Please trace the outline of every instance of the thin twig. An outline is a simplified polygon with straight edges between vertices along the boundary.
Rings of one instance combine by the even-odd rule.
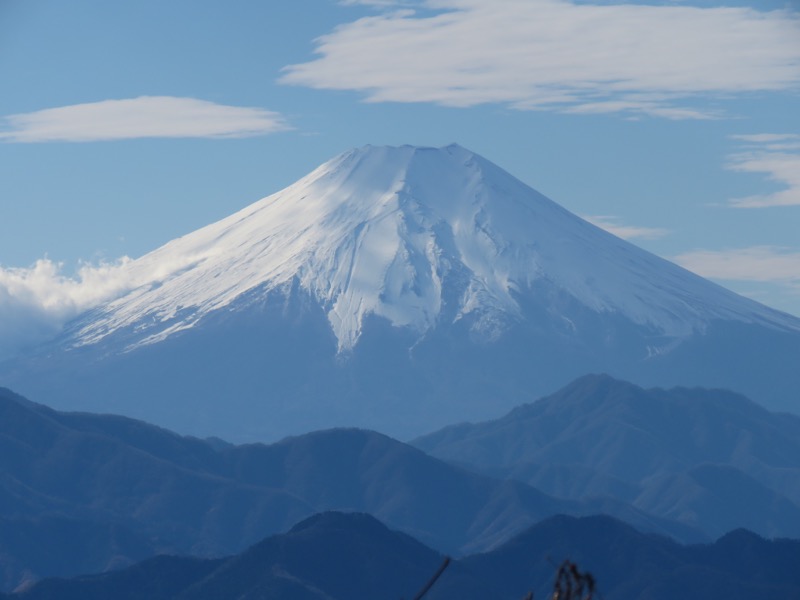
[[[449,565],[451,561],[450,557],[446,557],[438,569],[431,578],[421,590],[416,594],[412,600],[420,600],[430,589],[434,585],[438,579]]]

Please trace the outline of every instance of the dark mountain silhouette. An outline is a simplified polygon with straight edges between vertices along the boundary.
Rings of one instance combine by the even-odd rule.
[[[663,537],[643,534],[612,518],[604,516],[578,518],[558,516],[539,523],[494,552],[464,558],[432,592],[431,599],[460,598],[472,600],[491,598],[520,599],[533,586],[536,598],[546,598],[551,588],[556,564],[567,558],[592,574],[598,581],[599,596],[608,600],[646,599],[653,600],[695,599],[702,600],[732,599],[753,600],[774,597],[796,597],[800,591],[800,574],[796,567],[800,560],[800,542],[792,540],[766,540],[750,532],[738,530],[720,539],[715,544],[684,546]]]
[[[146,598],[150,600],[244,598],[291,598],[295,599],[352,598],[410,598],[438,567],[443,557],[410,537],[390,530],[369,515],[328,512],[313,516],[295,526],[287,533],[267,538],[238,555],[222,560],[204,560],[165,556],[153,558],[122,571],[68,580],[45,580],[27,591],[10,597],[31,599],[94,600]]]
[[[17,532],[0,541],[5,556],[2,586],[11,590],[24,581],[50,575],[70,575],[122,565],[158,552],[215,556],[234,553],[269,534],[286,530],[293,522],[319,511],[332,509],[368,512],[443,552],[460,553],[489,549],[543,518],[560,513],[583,514],[607,511],[642,528],[689,539],[703,539],[699,531],[652,517],[624,503],[559,500],[518,481],[501,481],[455,467],[381,434],[357,429],[328,430],[287,439],[269,446],[257,444],[238,446],[186,437],[124,417],[58,412],[26,400],[6,390],[0,390],[0,497],[8,530]],[[35,552],[25,531],[34,531],[37,539],[53,538],[53,552]],[[83,531],[72,540],[63,523],[80,522]],[[78,543],[78,539],[95,540],[87,551]]]
[[[164,548],[147,536],[115,522],[85,520],[51,515],[36,517],[0,517],[0,588],[23,586],[35,580],[43,574],[66,577],[81,573],[101,572],[120,568],[154,555]]]
[[[496,550],[454,561],[426,596],[432,599],[518,600],[533,589],[537,598],[548,598],[557,565],[567,557],[595,576],[599,597],[609,600],[672,600],[679,598],[689,600],[793,598],[800,594],[800,542],[787,540],[769,541],[740,529],[709,545],[683,546],[662,537],[643,534],[610,517],[555,517],[539,523]],[[215,600],[221,598],[304,600],[352,600],[382,598],[410,598],[424,584],[442,562],[442,556],[404,534],[391,531],[368,514],[325,513],[311,517],[284,534],[272,536],[231,558],[216,560],[157,557],[120,571],[68,580],[48,579],[21,593],[6,596],[14,600],[135,600]]]
[[[630,503],[644,511],[701,528],[713,538],[741,526],[764,535],[800,537],[800,417],[769,412],[740,395],[720,390],[674,388],[649,390],[605,376],[586,376],[552,395],[517,408],[498,420],[475,424],[455,425],[415,440],[413,444],[435,456],[497,476],[521,480],[547,492],[568,498],[610,497]]]

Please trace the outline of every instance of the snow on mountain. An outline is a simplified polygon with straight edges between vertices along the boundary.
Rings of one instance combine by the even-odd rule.
[[[474,329],[491,338],[516,319],[522,318],[519,298],[535,287],[567,294],[592,312],[617,315],[667,338],[679,339],[701,331],[714,319],[760,324],[778,330],[800,330],[800,321],[739,296],[640,249],[575,216],[483,158],[455,144],[444,148],[390,147],[368,146],[341,154],[292,185],[220,221],[171,242],[127,265],[131,281],[147,282],[73,323],[68,338],[72,346],[92,345],[116,333],[123,336],[126,350],[154,343],[198,324],[206,315],[223,308],[241,308],[242,304],[297,284],[321,304],[342,352],[354,349],[367,315],[373,314],[422,335],[439,323],[474,317]],[[569,316],[553,306],[552,317],[569,322]]]
[[[366,427],[406,439],[461,420],[488,420],[590,372],[603,372],[645,386],[728,387],[776,410],[798,411],[796,390],[800,388],[800,320],[739,296],[640,249],[571,214],[483,158],[457,146],[430,148],[367,146],[335,157],[295,184],[228,217],[120,266],[120,281],[134,282],[124,294],[73,319],[58,339],[0,364],[0,384],[61,410],[121,413],[188,434],[240,441],[262,441],[334,426]]]

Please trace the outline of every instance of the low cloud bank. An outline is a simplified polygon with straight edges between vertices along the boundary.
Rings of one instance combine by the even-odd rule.
[[[119,296],[143,283],[136,280],[129,266],[133,261],[126,256],[116,261],[94,264],[82,263],[73,276],[64,275],[63,265],[46,258],[27,268],[10,268],[0,267],[0,359],[7,358],[18,352],[45,341],[58,333],[68,321],[81,313],[98,305]]]

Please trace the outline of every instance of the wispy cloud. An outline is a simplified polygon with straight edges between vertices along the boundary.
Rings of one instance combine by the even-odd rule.
[[[369,6],[382,7],[395,6],[405,3],[400,0],[339,0],[339,4],[346,6],[364,5]]]
[[[740,208],[759,208],[783,206],[800,206],[800,134],[785,134],[764,133],[760,134],[730,136],[744,145],[742,151],[731,156],[728,168],[735,171],[765,174],[768,179],[777,183],[783,188],[775,192],[732,199],[730,205]]]
[[[0,126],[0,141],[13,142],[80,142],[103,141],[142,138],[231,138],[263,135],[288,130],[289,126],[280,114],[259,108],[229,106],[192,98],[161,96],[143,96],[131,99],[111,100],[66,106],[3,117]]]
[[[561,112],[571,114],[591,114],[626,113],[634,115],[639,114],[676,120],[707,120],[721,118],[721,114],[714,111],[702,110],[664,105],[658,101],[638,99],[640,100],[615,100],[585,103],[562,109]]]
[[[418,2],[419,9],[391,7],[376,15],[345,24],[317,40],[315,60],[286,67],[281,82],[315,88],[362,91],[370,102],[428,102],[451,106],[469,106],[487,103],[501,103],[517,109],[544,109],[585,113],[614,112],[635,116],[643,114],[672,119],[715,118],[718,113],[682,104],[694,97],[728,97],[741,93],[798,89],[800,78],[800,14],[788,10],[764,12],[751,8],[703,8],[677,5],[595,4],[558,0],[430,0]]]
[[[623,224],[619,218],[615,216],[599,215],[589,216],[583,215],[582,218],[599,227],[623,239],[657,239],[663,237],[669,233],[668,229],[636,226]]]
[[[695,250],[673,257],[673,260],[682,266],[704,277],[733,281],[766,282],[783,284],[800,289],[800,252],[785,248],[770,246],[754,246],[745,248],[722,250]]]
[[[778,134],[772,133],[762,133],[760,134],[739,134],[730,136],[731,139],[737,140],[754,144],[768,144],[767,148],[783,147],[789,143],[793,148],[800,149],[800,134],[788,133],[782,133]]]

